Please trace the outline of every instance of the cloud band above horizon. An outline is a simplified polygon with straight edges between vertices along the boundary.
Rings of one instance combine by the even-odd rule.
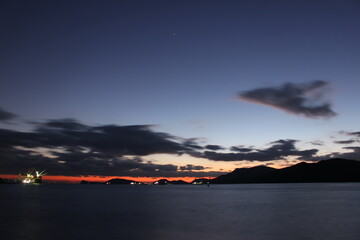
[[[320,149],[299,149],[295,145],[299,140],[287,139],[270,142],[270,146],[265,148],[257,148],[249,146],[239,145],[226,148],[219,145],[201,145],[198,137],[186,139],[166,133],[153,131],[151,125],[132,125],[128,126],[108,125],[90,126],[73,119],[59,119],[42,122],[32,122],[33,131],[24,132],[6,129],[0,129],[0,174],[17,174],[21,171],[25,171],[35,166],[45,169],[53,175],[75,176],[82,175],[117,176],[146,177],[196,177],[217,176],[223,174],[222,170],[216,172],[207,166],[195,165],[183,161],[181,165],[169,164],[161,164],[146,160],[142,157],[154,154],[166,154],[179,155],[186,154],[196,158],[200,158],[212,161],[234,162],[247,161],[272,161],[285,160],[289,157],[301,161],[316,161],[331,157],[348,157],[352,159],[360,159],[359,147],[353,146],[346,146],[342,149],[349,151],[345,153],[333,153],[325,156],[317,155]],[[359,132],[345,133],[356,138],[360,137]],[[343,144],[349,144],[354,142],[339,142]]]

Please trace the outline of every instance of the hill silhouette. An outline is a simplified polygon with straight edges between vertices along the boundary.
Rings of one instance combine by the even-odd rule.
[[[126,185],[131,184],[138,184],[140,183],[135,181],[119,178],[114,178],[116,179],[112,179],[105,182],[105,184],[128,184]]]
[[[270,168],[272,167],[261,166],[250,168],[239,168],[228,174],[219,176],[210,182],[215,184],[236,183],[285,183],[308,182],[360,182],[360,161],[336,158],[335,158],[316,162],[318,163],[307,163],[303,162],[286,168],[280,169]]]
[[[152,183],[152,184],[157,185],[166,185],[171,184],[169,185],[174,185],[189,184],[189,183],[182,180],[177,180],[171,181],[167,179],[161,179],[159,180],[158,180]]]

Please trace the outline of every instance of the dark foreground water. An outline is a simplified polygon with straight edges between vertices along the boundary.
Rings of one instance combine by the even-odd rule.
[[[192,186],[130,186],[108,185],[0,185],[0,239],[7,240],[23,239],[40,240],[95,239],[104,240],[108,239],[161,240],[233,240],[305,240],[309,239],[324,240],[340,239],[347,240],[360,240],[360,183],[321,183],[319,184],[255,184],[233,185]]]

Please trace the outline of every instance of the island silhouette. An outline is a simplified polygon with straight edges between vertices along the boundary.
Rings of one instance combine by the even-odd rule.
[[[302,162],[286,168],[278,169],[265,166],[259,166],[248,168],[238,168],[228,174],[222,175],[213,179],[201,178],[196,179],[189,183],[181,180],[176,181],[172,181],[165,179],[161,179],[153,182],[154,185],[189,184],[201,185],[202,184],[230,184],[253,183],[295,183],[328,182],[360,182],[360,161],[337,158],[324,160],[314,163],[310,163]],[[143,183],[120,178],[116,178],[102,183],[105,184],[143,184]],[[84,184],[99,183],[83,181],[80,183]]]

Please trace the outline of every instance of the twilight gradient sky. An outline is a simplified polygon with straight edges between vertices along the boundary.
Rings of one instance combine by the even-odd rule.
[[[358,108],[360,101],[360,3],[356,0],[302,0],[186,1],[146,1],[134,0],[124,1],[60,0],[48,1],[4,0],[0,4],[0,174],[16,174],[32,166],[46,168],[50,175],[91,175],[145,177],[188,177],[215,176],[235,168],[264,164],[279,167],[305,160],[315,161],[331,157],[346,157],[360,160],[360,114]]]

